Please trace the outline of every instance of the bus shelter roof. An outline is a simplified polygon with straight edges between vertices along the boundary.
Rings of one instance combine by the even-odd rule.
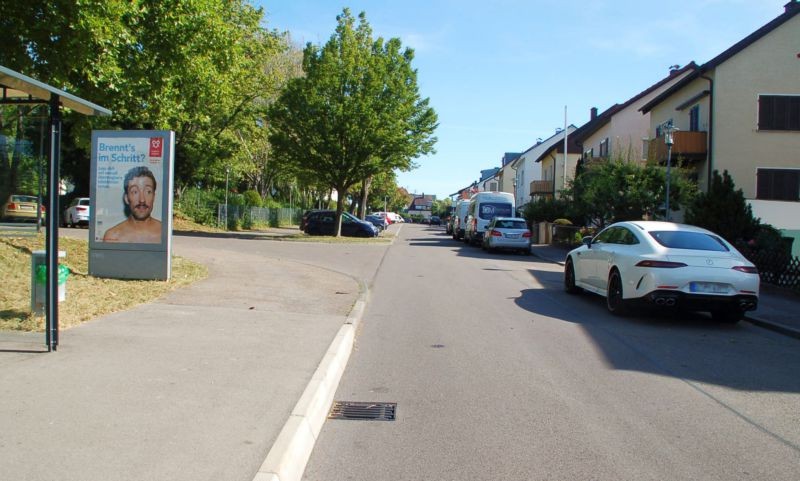
[[[110,110],[24,75],[0,65],[0,104],[48,103],[54,95],[58,96],[62,106],[86,115],[107,116],[113,114]]]

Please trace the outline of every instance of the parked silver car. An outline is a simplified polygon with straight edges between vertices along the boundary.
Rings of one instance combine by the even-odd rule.
[[[491,251],[501,249],[517,251],[523,254],[530,254],[531,240],[531,231],[529,230],[525,219],[514,217],[495,217],[488,223],[482,242],[482,246],[484,250]]]
[[[88,226],[90,218],[90,198],[86,197],[74,198],[64,213],[63,222],[65,226],[74,227],[79,224]]]

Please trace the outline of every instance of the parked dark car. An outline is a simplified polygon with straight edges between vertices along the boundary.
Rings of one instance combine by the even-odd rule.
[[[332,210],[321,210],[309,213],[305,225],[305,232],[310,235],[335,235],[335,222],[336,212]],[[378,229],[372,223],[361,220],[347,212],[343,212],[341,233],[343,236],[360,237],[373,237],[378,235]]]
[[[429,220],[429,224],[432,225],[441,225],[441,218],[438,216],[431,216]]]
[[[299,228],[301,232],[306,232],[307,222],[309,215],[315,212],[319,212],[319,209],[309,209],[311,210],[306,210],[302,215]]]
[[[389,225],[387,220],[383,217],[375,215],[365,215],[365,220],[371,223],[380,230],[385,230]]]

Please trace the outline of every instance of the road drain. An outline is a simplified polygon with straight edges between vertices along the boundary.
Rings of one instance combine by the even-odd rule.
[[[339,401],[335,401],[328,416],[329,419],[376,421],[394,421],[396,412],[396,403],[357,402]]]

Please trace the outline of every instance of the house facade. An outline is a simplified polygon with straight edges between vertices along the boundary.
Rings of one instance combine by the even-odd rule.
[[[800,252],[800,162],[800,2],[794,0],[784,5],[784,13],[685,77],[641,108],[642,112],[650,115],[651,150],[657,160],[665,163],[668,151],[664,142],[664,126],[670,123],[679,130],[674,133],[670,161],[674,164],[679,162],[692,167],[701,190],[707,190],[713,171],[727,171],[750,204],[756,217],[782,230],[784,234],[795,238],[794,253]]]
[[[554,175],[545,175],[543,164],[539,161],[545,153],[549,151],[559,142],[563,144],[564,134],[563,130],[557,132],[547,139],[541,140],[517,156],[509,165],[515,176],[515,188],[513,192],[517,209],[522,208],[534,198],[546,196],[554,196],[557,191],[553,183]],[[567,136],[572,135],[577,128],[571,124],[567,129]],[[574,176],[574,164],[572,170]]]
[[[670,71],[669,75],[622,104],[616,104],[598,116],[596,107],[591,109],[590,120],[575,132],[576,141],[581,147],[584,162],[613,158],[635,162],[642,162],[648,158],[648,143],[645,139],[649,138],[650,126],[650,113],[641,113],[640,108],[649,102],[698,68],[696,63],[692,62],[681,69],[676,66]]]

